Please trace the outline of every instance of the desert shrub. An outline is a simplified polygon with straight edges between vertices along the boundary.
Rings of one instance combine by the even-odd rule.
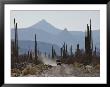
[[[93,66],[89,65],[86,65],[85,67],[85,71],[84,72],[88,73],[92,73],[93,69],[94,69]]]
[[[76,67],[80,67],[80,63],[76,62],[74,62],[74,66]]]
[[[22,73],[21,72],[19,69],[15,68],[13,69],[11,69],[11,76],[18,76]]]
[[[22,75],[29,75],[27,74],[35,75],[36,73],[36,68],[31,66],[32,65],[28,65],[22,72]]]
[[[100,64],[97,64],[95,67],[95,69],[100,69]]]
[[[44,70],[48,70],[46,69],[50,68],[50,65],[41,64],[35,65],[32,64],[28,65],[22,72],[23,77],[25,75],[29,75],[27,74],[34,75],[39,74]]]
[[[13,77],[15,77],[20,76],[16,73],[11,73],[12,78]]]

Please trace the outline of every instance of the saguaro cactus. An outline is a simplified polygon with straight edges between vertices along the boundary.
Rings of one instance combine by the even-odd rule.
[[[88,24],[87,25],[87,34],[85,36],[85,52],[86,54],[89,58],[89,60],[87,61],[91,62],[91,58],[93,49],[93,45],[92,36],[91,23],[91,18],[90,21],[90,28]],[[85,31],[85,33],[86,33],[86,32]]]
[[[96,45],[95,48],[94,54],[96,57]]]
[[[92,42],[91,19],[90,19],[90,27],[88,26],[88,24],[87,24],[87,33],[85,37],[85,51],[87,55],[92,55],[92,49],[93,49],[93,42]],[[90,28],[90,29],[89,29]]]
[[[73,56],[72,47],[72,46],[71,44],[70,51],[70,55]]]
[[[54,58],[54,49],[52,44],[52,58]]]
[[[15,35],[14,48],[15,49],[14,52],[15,62],[18,63],[19,62],[18,57],[19,53],[18,52],[18,34],[17,27],[17,23],[15,21],[15,17],[14,19],[14,23]]]
[[[80,54],[79,44],[77,44],[76,55],[77,57],[81,55]]]
[[[66,53],[65,51],[67,57],[68,54],[67,47],[67,43],[66,45]]]
[[[61,54],[61,58],[63,53],[62,50],[64,49],[60,48]]]
[[[18,35],[17,26],[17,22],[16,25],[16,55],[18,59]]]
[[[63,58],[66,58],[68,55],[67,44],[66,45],[64,41],[64,43],[62,49],[61,48]]]
[[[37,44],[36,37],[36,33],[35,35],[35,61],[37,62],[38,55],[37,54]]]

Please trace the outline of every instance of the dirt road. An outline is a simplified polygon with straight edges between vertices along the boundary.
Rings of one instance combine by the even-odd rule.
[[[90,73],[86,73],[82,72],[79,68],[72,67],[74,66],[70,64],[71,65],[64,64],[63,65],[59,66],[61,65],[54,66],[51,68],[47,70],[44,70],[41,74],[37,75],[33,75],[35,76],[40,77],[99,77],[100,76],[100,72]],[[31,76],[32,76],[32,75],[31,74]]]

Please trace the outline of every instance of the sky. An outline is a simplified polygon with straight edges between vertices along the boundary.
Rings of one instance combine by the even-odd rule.
[[[56,27],[60,29],[64,30],[64,28],[66,28],[70,31],[85,31],[87,24],[89,24],[89,21],[91,17],[92,30],[99,30],[100,28],[100,11],[98,10],[87,10],[89,11],[85,10],[87,11],[83,10],[78,10],[74,11],[76,10],[66,11],[52,11],[54,10],[50,11],[45,11],[47,10],[41,11],[37,11],[33,10],[32,12],[32,10],[28,11],[18,10],[12,10],[10,14],[11,29],[12,28],[14,27],[14,23],[13,19],[15,18],[17,23],[18,23],[18,28],[25,28],[37,23],[43,19],[44,19],[51,24]]]

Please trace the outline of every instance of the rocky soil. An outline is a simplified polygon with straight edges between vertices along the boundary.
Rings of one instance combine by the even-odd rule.
[[[12,71],[11,76],[18,77],[99,77],[100,75],[100,71],[99,67],[97,70],[97,67],[93,67],[90,69],[89,70],[84,67],[86,66],[80,65],[82,66],[78,66],[76,63],[75,65],[71,64],[67,65],[69,64],[56,65],[56,66],[47,65],[39,64],[40,65],[36,65],[32,66],[33,65],[28,65],[27,67],[22,70],[16,69],[12,70],[13,72]]]

